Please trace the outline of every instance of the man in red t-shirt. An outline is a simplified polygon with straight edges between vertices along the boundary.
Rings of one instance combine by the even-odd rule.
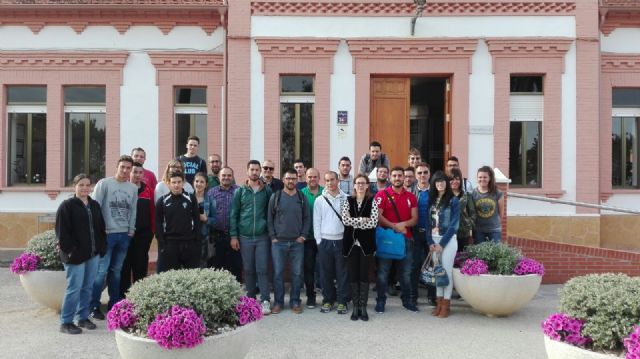
[[[406,254],[405,258],[399,262],[400,280],[402,292],[401,296],[404,308],[413,312],[418,312],[417,306],[411,302],[410,297],[411,288],[410,283],[410,277],[413,258],[413,250],[414,242],[411,228],[417,224],[418,217],[416,197],[412,193],[405,190],[403,186],[404,180],[404,171],[402,167],[394,167],[391,171],[391,186],[377,193],[374,200],[379,206],[379,226],[390,228],[399,233],[403,233],[405,238]],[[379,313],[384,313],[385,309],[389,271],[393,260],[380,258],[378,262],[377,277],[377,302],[375,310]]]

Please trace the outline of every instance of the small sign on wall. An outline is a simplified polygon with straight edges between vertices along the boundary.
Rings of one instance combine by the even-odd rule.
[[[348,111],[337,111],[337,125],[348,125]]]

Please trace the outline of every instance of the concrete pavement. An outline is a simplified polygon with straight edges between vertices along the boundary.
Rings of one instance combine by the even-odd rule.
[[[348,315],[337,315],[334,311],[324,315],[317,309],[304,311],[301,315],[295,315],[287,308],[281,314],[268,316],[259,323],[259,339],[252,347],[247,359],[283,358],[350,358],[488,358],[514,358],[541,359],[546,358],[540,324],[549,314],[557,310],[559,285],[543,285],[533,301],[520,311],[507,318],[490,318],[474,312],[464,301],[452,301],[452,315],[446,319],[438,319],[429,315],[431,308],[419,301],[420,313],[412,313],[402,309],[399,297],[391,297],[387,303],[387,312],[381,315],[374,312],[372,298],[368,310],[371,318],[369,322],[351,322]],[[22,288],[17,277],[6,268],[0,269],[0,358],[44,358],[48,359],[89,358],[119,358],[113,333],[107,332],[105,321],[96,321],[99,329],[74,336],[58,333],[59,315],[31,301]]]

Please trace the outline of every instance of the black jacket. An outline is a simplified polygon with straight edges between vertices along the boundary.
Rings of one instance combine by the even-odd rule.
[[[156,203],[156,237],[160,246],[163,246],[167,240],[195,240],[199,231],[200,221],[200,216],[197,200],[193,194],[188,194],[185,192],[179,195],[175,195],[170,192],[164,196],[160,197]]]
[[[106,242],[106,237],[105,224],[99,203],[89,197],[89,203],[90,215],[87,208],[81,200],[74,196],[62,202],[59,207],[56,214],[55,232],[59,242],[61,262],[69,264],[79,264],[84,262],[92,257],[92,235],[95,242],[96,253],[103,257],[106,252],[107,247]]]

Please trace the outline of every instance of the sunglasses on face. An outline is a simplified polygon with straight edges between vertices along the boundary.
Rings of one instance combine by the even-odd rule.
[[[274,169],[274,167],[265,166],[261,167],[264,169],[262,170],[269,171],[273,171]]]
[[[430,173],[427,171],[423,171],[425,172],[416,172],[417,175],[427,175]]]

